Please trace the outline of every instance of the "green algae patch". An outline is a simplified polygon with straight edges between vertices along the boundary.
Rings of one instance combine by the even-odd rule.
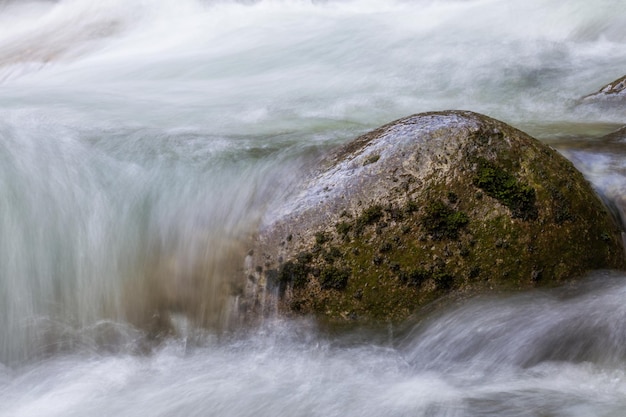
[[[383,217],[383,206],[378,204],[366,208],[356,220],[354,226],[355,234],[360,235],[367,226],[374,224]]]
[[[319,281],[321,289],[329,289],[342,290],[346,288],[348,283],[348,280],[350,276],[350,271],[346,268],[340,268],[332,266],[328,266],[320,272]]]
[[[426,229],[432,236],[435,240],[448,239],[457,239],[460,231],[468,224],[469,218],[466,214],[460,211],[455,211],[440,200],[429,203],[425,210],[425,214],[422,221]]]
[[[473,181],[474,185],[486,192],[486,194],[496,199],[509,208],[512,212],[513,217],[519,218],[525,220],[535,220],[538,215],[535,190],[528,185],[520,182],[512,175],[503,169],[483,158],[478,159],[478,169]]]
[[[281,265],[280,270],[279,268],[277,279],[282,293],[287,285],[291,285],[295,288],[301,288],[306,285],[310,271],[310,267],[309,265],[313,257],[313,255],[309,253],[301,253],[296,256],[294,260],[288,261]]]
[[[336,224],[336,230],[338,234],[344,237],[345,237],[350,233],[354,226],[350,223],[345,221],[343,221]]]

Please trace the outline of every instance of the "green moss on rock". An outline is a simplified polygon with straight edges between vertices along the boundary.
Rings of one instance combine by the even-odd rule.
[[[426,208],[424,216],[422,220],[424,226],[428,232],[432,235],[433,239],[439,240],[444,239],[457,239],[460,231],[468,224],[469,220],[468,216],[464,212],[454,210],[449,207],[440,200],[432,201]]]
[[[325,290],[332,289],[339,290],[343,290],[347,287],[348,281],[350,277],[350,271],[346,268],[339,268],[332,266],[330,266],[323,269],[320,274],[319,279],[320,287]]]
[[[353,226],[350,222],[343,221],[336,224],[336,230],[338,234],[344,237],[346,237],[350,232],[353,228]]]
[[[297,255],[294,260],[290,260],[281,265],[277,274],[277,280],[279,284],[281,293],[285,291],[284,290],[287,285],[291,285],[295,288],[303,288],[308,283],[308,276],[311,271],[310,263],[313,258],[312,253],[304,252]]]
[[[356,234],[358,235],[362,234],[366,226],[372,225],[379,221],[383,216],[384,213],[382,205],[377,204],[371,206],[364,210],[360,216],[356,220],[354,229]]]
[[[519,218],[525,220],[535,220],[538,215],[535,191],[532,187],[517,180],[513,175],[489,161],[483,158],[478,158],[478,169],[473,184],[480,188],[490,196],[496,199],[509,208],[512,212],[513,217]]]

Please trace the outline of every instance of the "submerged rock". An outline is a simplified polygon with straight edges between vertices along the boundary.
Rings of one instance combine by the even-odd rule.
[[[607,135],[600,139],[600,142],[609,142],[626,143],[626,127],[623,127]]]
[[[560,152],[568,158],[594,185],[609,207],[621,221],[622,227],[626,226],[626,170],[624,166],[624,161],[626,157],[626,126],[604,136],[584,141],[578,141],[574,144],[557,145]]]
[[[447,111],[414,115],[391,123],[358,138],[331,155],[298,195],[267,217],[246,260],[248,283],[246,309],[252,313],[276,304],[281,312],[311,314],[334,321],[360,319],[377,321],[402,320],[422,305],[450,293],[470,294],[491,289],[519,289],[557,284],[591,269],[625,267],[620,229],[581,174],[560,154],[520,131],[494,119],[467,111]]]
[[[626,103],[626,75],[602,87],[596,92],[583,97],[581,101],[584,104],[591,103],[612,105],[616,103],[622,104]]]

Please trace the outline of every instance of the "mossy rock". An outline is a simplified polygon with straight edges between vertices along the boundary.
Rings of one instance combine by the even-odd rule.
[[[625,265],[620,228],[579,171],[556,151],[506,124],[479,114],[463,111],[448,111],[415,115],[391,123],[358,138],[333,153],[303,187],[303,191],[276,212],[268,214],[246,261],[248,284],[245,307],[251,314],[273,305],[287,314],[311,314],[330,320],[400,321],[406,318],[423,305],[448,294],[469,295],[484,291],[522,289],[559,284],[593,269],[609,268],[622,269]]]

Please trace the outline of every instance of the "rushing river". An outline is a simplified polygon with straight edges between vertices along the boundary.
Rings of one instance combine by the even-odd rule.
[[[67,416],[623,416],[626,412],[626,278],[623,273],[594,271],[584,283],[547,292],[493,296],[432,308],[402,326],[330,329],[310,321],[273,318],[255,328],[237,327],[227,279],[241,267],[240,249],[270,207],[290,195],[308,164],[330,149],[384,123],[417,112],[450,109],[473,110],[503,120],[556,147],[572,160],[623,217],[626,191],[626,143],[597,139],[626,123],[624,106],[577,105],[579,98],[626,74],[626,3],[622,0],[240,0],[0,0],[0,417]],[[150,329],[161,324],[164,309],[171,312],[174,324],[169,334],[155,337]]]

